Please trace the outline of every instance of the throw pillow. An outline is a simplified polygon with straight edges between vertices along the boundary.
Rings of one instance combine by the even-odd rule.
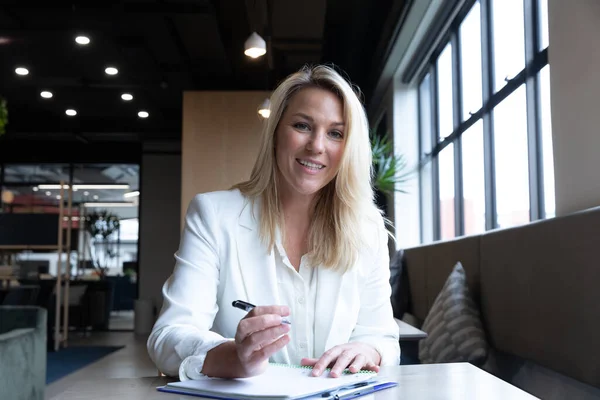
[[[421,329],[428,333],[428,337],[419,342],[419,357],[422,363],[469,362],[478,365],[482,364],[487,357],[489,347],[485,335],[480,318],[479,310],[469,293],[464,268],[459,261],[448,277],[443,288],[436,298],[433,305],[426,318]]]

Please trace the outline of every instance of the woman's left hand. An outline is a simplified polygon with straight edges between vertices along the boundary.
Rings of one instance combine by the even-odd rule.
[[[313,358],[303,358],[300,365],[307,366],[313,366],[312,372],[313,376],[320,376],[326,368],[331,367],[330,377],[340,377],[344,369],[348,368],[352,374],[364,369],[379,372],[379,364],[382,358],[375,348],[367,344],[359,342],[352,342],[338,345],[326,351],[319,359]]]

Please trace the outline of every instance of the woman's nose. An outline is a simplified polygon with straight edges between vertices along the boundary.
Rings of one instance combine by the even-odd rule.
[[[325,134],[322,132],[318,131],[314,131],[307,145],[307,149],[312,152],[317,153],[321,153],[324,151],[325,139]]]

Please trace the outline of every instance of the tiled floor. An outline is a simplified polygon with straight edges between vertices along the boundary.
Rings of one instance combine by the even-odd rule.
[[[125,345],[123,349],[117,351],[47,386],[45,395],[45,399],[51,399],[63,392],[81,380],[104,378],[124,378],[157,376],[157,370],[148,356],[146,346],[147,335],[141,336],[131,332],[92,332],[85,337],[77,334],[69,335],[68,347],[79,346],[106,345]]]

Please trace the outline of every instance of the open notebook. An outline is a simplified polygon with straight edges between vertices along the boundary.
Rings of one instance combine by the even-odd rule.
[[[265,372],[260,375],[248,378],[231,379],[213,378],[206,377],[201,379],[178,382],[173,382],[157,388],[160,391],[183,394],[187,394],[220,399],[300,399],[314,396],[327,398],[326,393],[331,393],[341,388],[348,389],[352,387],[365,385],[377,375],[374,371],[363,371],[353,374],[346,372],[339,378],[330,378],[327,370],[319,377],[312,377],[311,368],[293,365],[270,363]]]

